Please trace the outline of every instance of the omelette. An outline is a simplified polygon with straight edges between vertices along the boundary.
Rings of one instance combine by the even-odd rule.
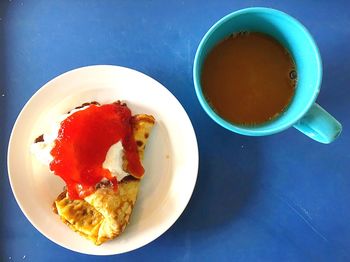
[[[130,220],[132,212],[136,202],[142,176],[135,176],[128,168],[128,160],[123,156],[122,163],[122,169],[128,174],[118,182],[116,190],[109,180],[103,180],[96,184],[94,192],[86,196],[82,199],[71,199],[66,189],[59,194],[53,204],[53,211],[58,214],[61,220],[74,231],[78,233],[82,236],[92,241],[95,245],[99,245],[109,240],[116,238],[124,231]],[[141,161],[143,158],[146,144],[155,120],[153,116],[144,114],[131,116],[132,135],[137,145],[137,153]],[[39,142],[43,140],[42,136],[34,142]]]

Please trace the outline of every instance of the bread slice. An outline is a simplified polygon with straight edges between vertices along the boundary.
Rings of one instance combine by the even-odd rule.
[[[130,220],[131,215],[136,201],[141,180],[130,175],[118,183],[118,190],[116,191],[108,185],[100,184],[98,189],[92,194],[88,196],[83,200],[70,200],[66,192],[62,192],[57,198],[54,203],[54,208],[63,222],[67,224],[70,228],[90,240],[94,242],[94,244],[99,245],[108,240],[114,239],[122,233],[125,229]],[[134,116],[132,120],[133,128],[133,134],[138,147],[138,151],[141,161],[143,158],[144,152],[148,137],[155,122],[153,116],[143,114]],[[123,164],[124,169],[128,165],[125,158]]]

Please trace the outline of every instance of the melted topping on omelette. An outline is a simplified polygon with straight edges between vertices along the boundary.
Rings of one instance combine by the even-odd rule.
[[[95,192],[95,186],[104,179],[109,180],[113,185],[115,190],[117,187],[117,179],[112,175],[108,169],[103,168],[103,164],[107,153],[111,146],[120,141],[123,146],[125,159],[127,163],[126,170],[136,177],[142,177],[144,170],[140,161],[137,145],[133,136],[131,116],[131,111],[125,104],[117,103],[98,106],[96,105],[91,105],[84,110],[73,113],[63,121],[61,123],[57,138],[54,146],[50,153],[54,157],[49,167],[53,172],[64,180],[67,186],[68,195],[70,199],[81,199]]]
[[[65,191],[59,195],[54,203],[54,211],[60,216],[61,220],[73,230],[90,240],[98,246],[108,240],[118,237],[124,230],[130,221],[133,209],[136,202],[141,180],[129,175],[118,181],[118,189],[116,192],[109,184],[106,180],[106,185],[103,183],[99,183],[95,192],[81,200],[73,200],[69,199]],[[136,142],[139,157],[142,160],[149,135],[154,124],[155,120],[153,116],[143,114],[132,116],[133,137]],[[124,157],[123,164],[128,164]]]

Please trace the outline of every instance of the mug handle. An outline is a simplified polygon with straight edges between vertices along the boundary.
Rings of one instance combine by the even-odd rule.
[[[338,121],[319,105],[316,103],[314,103],[310,110],[293,126],[298,130],[313,139],[321,143],[328,144],[334,141],[340,134],[342,130],[342,125]]]

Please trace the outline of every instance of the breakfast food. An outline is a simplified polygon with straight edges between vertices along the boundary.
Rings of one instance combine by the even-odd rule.
[[[66,189],[58,195],[53,205],[54,211],[60,216],[61,220],[73,230],[92,241],[97,245],[121,235],[128,223],[136,201],[141,179],[145,173],[141,163],[148,138],[155,121],[153,116],[143,114],[132,116],[130,110],[126,105],[119,102],[103,105],[93,102],[84,104],[65,115],[56,127],[53,134],[45,134],[38,137],[32,147],[32,151],[41,162],[49,165],[51,171],[62,178],[66,184]]]

